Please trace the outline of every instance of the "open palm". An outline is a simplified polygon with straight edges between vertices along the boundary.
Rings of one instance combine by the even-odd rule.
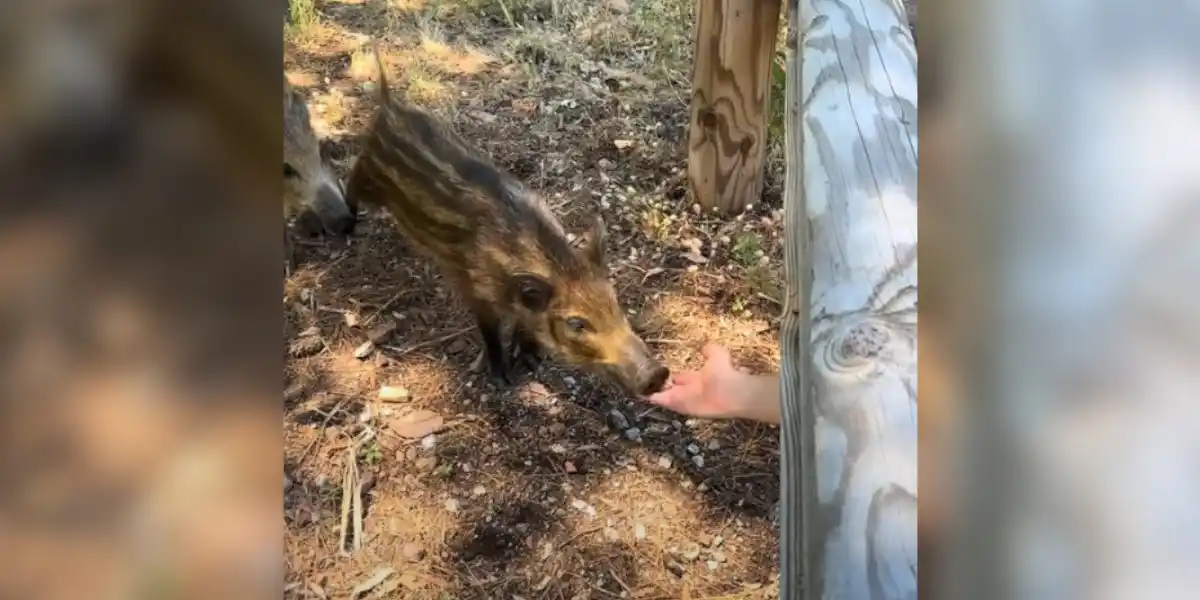
[[[671,381],[671,387],[648,398],[650,402],[682,414],[704,418],[731,418],[740,416],[741,407],[737,406],[737,387],[745,374],[734,367],[729,352],[723,347],[709,343],[701,350],[706,362],[699,371],[686,371],[675,374]]]

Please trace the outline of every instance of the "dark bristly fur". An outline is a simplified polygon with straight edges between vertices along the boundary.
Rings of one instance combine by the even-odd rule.
[[[633,333],[616,297],[604,260],[604,226],[598,218],[580,249],[572,246],[562,226],[537,194],[495,164],[431,114],[390,94],[379,50],[374,47],[379,74],[378,111],[364,138],[364,146],[347,181],[347,202],[354,207],[360,202],[385,207],[412,248],[434,261],[475,314],[484,346],[476,368],[486,362],[495,377],[511,383],[509,358],[513,349],[532,359],[543,349],[567,362],[605,374],[636,394],[661,390],[668,371],[652,358],[644,342]],[[505,328],[511,328],[513,348],[502,341]]]

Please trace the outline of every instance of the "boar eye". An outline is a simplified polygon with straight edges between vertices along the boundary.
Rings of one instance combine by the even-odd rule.
[[[586,319],[579,317],[571,317],[566,320],[567,327],[575,334],[581,334],[592,330],[592,326]]]
[[[286,178],[298,178],[299,174],[291,165],[285,162],[283,165],[283,176]]]

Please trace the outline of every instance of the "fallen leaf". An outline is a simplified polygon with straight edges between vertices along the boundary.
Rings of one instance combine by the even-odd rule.
[[[430,434],[440,432],[445,426],[443,417],[429,410],[419,409],[389,420],[388,425],[394,433],[402,437],[413,439],[422,438]]]
[[[378,586],[386,580],[390,576],[395,573],[394,569],[385,567],[378,570],[372,576],[355,587],[351,594],[351,600],[355,600]]]
[[[531,115],[538,111],[538,100],[535,98],[527,98],[525,99],[517,99],[512,101],[512,106],[515,111],[524,115]]]

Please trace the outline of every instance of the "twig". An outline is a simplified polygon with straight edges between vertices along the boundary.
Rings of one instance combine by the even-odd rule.
[[[634,595],[634,593],[630,586],[623,581],[612,569],[609,569],[609,573],[613,578],[627,593],[631,599]]]
[[[348,449],[348,454],[343,479],[341,519],[341,528],[339,536],[339,553],[347,556],[361,549],[363,534],[363,521],[360,477],[357,464],[357,444],[353,444]],[[346,540],[351,527],[353,527],[353,544],[350,550],[346,551]]]
[[[503,0],[497,0],[503,12],[509,27],[513,29],[517,29],[515,22],[508,8]]]
[[[676,345],[685,345],[690,343],[682,340],[671,339],[657,338],[653,338],[651,339],[645,339],[646,343],[651,344]]]
[[[432,346],[448,341],[472,330],[474,327],[469,327],[445,335],[435,339],[423,341],[406,348],[401,348],[393,346],[382,346],[395,353],[394,356],[399,357],[427,347]]]
[[[396,294],[384,303],[378,307],[377,311],[368,317],[361,323],[360,327],[365,327],[381,314],[389,309],[394,304],[409,293],[412,290],[404,290]]]
[[[342,408],[346,401],[345,399],[339,401],[332,411],[326,416],[318,432],[317,436],[305,449],[297,460],[296,467],[301,466],[315,446],[324,439],[324,435],[327,428],[332,419]]]
[[[564,548],[583,536],[598,532],[602,530],[604,526],[596,526],[596,527],[577,533],[566,540],[559,547],[560,550]]]
[[[763,293],[760,292],[755,295],[760,298],[771,302],[782,307],[784,305],[781,301]]]

